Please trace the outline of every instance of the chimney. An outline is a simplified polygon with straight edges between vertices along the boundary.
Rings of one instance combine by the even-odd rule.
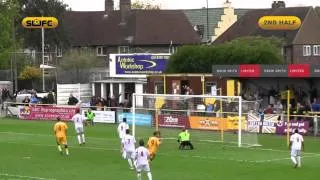
[[[283,8],[287,7],[286,6],[284,1],[273,1],[272,5],[272,9]]]
[[[114,11],[114,1],[112,0],[105,0],[105,13],[106,15],[110,14],[110,12]]]
[[[121,18],[121,22],[125,22],[127,18],[128,17],[131,10],[131,0],[120,0],[120,8]]]

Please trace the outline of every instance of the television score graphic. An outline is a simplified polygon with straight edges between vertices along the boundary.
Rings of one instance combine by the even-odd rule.
[[[53,17],[25,17],[22,21],[21,23],[24,28],[31,29],[47,28],[52,29],[56,28],[58,25],[59,24],[57,18]]]
[[[259,27],[264,30],[296,30],[300,28],[301,24],[301,19],[295,16],[262,16],[258,21]]]

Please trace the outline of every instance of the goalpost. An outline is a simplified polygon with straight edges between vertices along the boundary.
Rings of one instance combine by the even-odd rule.
[[[259,101],[243,101],[241,96],[222,96],[200,95],[157,94],[133,94],[132,99],[132,134],[138,138],[147,138],[143,135],[147,134],[151,135],[154,130],[159,130],[163,139],[172,139],[176,140],[178,133],[184,128],[190,132],[192,141],[206,143],[210,142],[233,143],[237,144],[238,147],[247,147],[260,145],[258,143],[258,136],[256,132],[249,132],[247,126],[247,114],[258,111],[259,105]],[[149,128],[138,125],[144,124],[148,124],[149,121]]]

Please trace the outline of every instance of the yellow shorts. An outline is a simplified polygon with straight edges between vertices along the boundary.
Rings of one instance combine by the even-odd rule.
[[[56,139],[57,143],[61,145],[62,144],[63,145],[67,145],[67,140],[66,136],[62,136],[64,137],[56,137]]]
[[[155,156],[157,151],[152,149],[150,149],[148,150],[151,157],[154,157]]]

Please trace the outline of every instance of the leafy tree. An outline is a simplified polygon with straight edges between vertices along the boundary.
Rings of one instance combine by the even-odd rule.
[[[281,54],[281,50],[282,40],[274,37],[267,38],[263,37],[243,37],[226,43],[214,46],[185,46],[179,49],[177,53],[173,54],[170,58],[167,70],[168,73],[211,73],[212,69],[212,65],[219,65],[256,64],[279,64],[283,63],[283,58]]]
[[[27,80],[31,81],[32,85],[32,87],[36,87],[34,86],[35,80],[36,80],[40,79],[42,76],[42,72],[39,68],[32,66],[25,66],[25,67],[20,74],[19,77],[20,80]]]
[[[83,48],[79,50],[70,50],[65,54],[64,55],[60,62],[59,68],[62,69],[62,75],[64,70],[64,72],[69,72],[70,78],[75,80],[79,83],[84,74],[88,74],[91,68],[98,67],[105,67],[105,60],[104,58],[100,58],[95,55],[95,51],[87,48]]]
[[[157,4],[155,4],[154,0],[135,0],[132,4],[132,9],[143,9],[148,10],[157,9],[161,9],[161,5]]]
[[[60,62],[60,67],[67,70],[70,69],[84,69],[102,66],[104,66],[104,60],[97,58],[93,50],[90,50],[86,48],[82,48],[81,50],[69,50],[62,58]]]
[[[14,48],[15,43],[12,38],[13,32],[13,21],[15,16],[17,12],[17,5],[16,5],[14,0],[8,0],[4,1],[0,1],[0,24],[1,28],[0,33],[0,69],[5,69],[9,67],[10,67],[10,53]]]
[[[19,36],[24,38],[24,47],[30,47],[38,49],[41,49],[42,45],[41,42],[41,29],[26,29],[20,25],[23,18],[28,17],[37,17],[41,16],[50,17],[55,17],[58,19],[59,23],[58,27],[54,29],[45,29],[45,42],[47,47],[53,49],[55,45],[64,46],[68,46],[68,38],[64,28],[63,14],[67,11],[67,5],[62,2],[64,1],[58,0],[18,0],[20,8],[19,11],[19,16],[16,20],[17,31]]]

